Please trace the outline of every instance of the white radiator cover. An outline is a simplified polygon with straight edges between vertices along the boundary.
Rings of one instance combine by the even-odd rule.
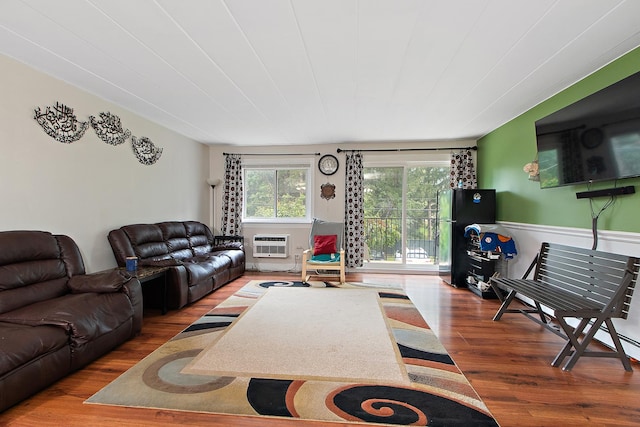
[[[288,258],[289,234],[256,234],[253,238],[253,258],[263,258],[267,257],[274,258]]]

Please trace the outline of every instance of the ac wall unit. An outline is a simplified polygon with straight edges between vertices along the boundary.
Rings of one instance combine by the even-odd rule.
[[[279,234],[258,234],[253,236],[253,258],[260,258],[267,257],[276,258],[284,258],[288,257],[288,245],[289,235]]]

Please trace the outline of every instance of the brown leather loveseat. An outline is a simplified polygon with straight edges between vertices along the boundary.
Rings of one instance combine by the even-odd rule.
[[[241,276],[245,270],[245,255],[243,245],[239,242],[226,242],[222,245],[215,245],[213,233],[205,224],[195,221],[170,221],[153,224],[139,224],[127,225],[109,232],[108,237],[118,266],[126,266],[126,257],[138,257],[138,266],[167,266],[167,307],[176,309],[198,300],[232,280]]]
[[[79,249],[71,237],[40,231],[2,231],[0,235],[0,412],[102,356],[140,332],[142,324],[142,295],[140,283],[137,279],[122,275],[116,271],[87,275]]]

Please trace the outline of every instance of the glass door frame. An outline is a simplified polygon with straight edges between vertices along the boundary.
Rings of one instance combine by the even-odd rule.
[[[421,167],[449,167],[450,163],[450,154],[448,153],[427,153],[421,154],[422,160],[415,160],[416,154],[410,154],[404,153],[393,160],[388,160],[388,154],[385,154],[386,159],[379,158],[371,159],[372,156],[368,153],[363,166],[365,169],[370,167],[387,168],[402,168],[402,195],[401,218],[401,247],[407,247],[407,240],[408,236],[407,223],[408,218],[407,207],[407,176],[410,168]],[[407,263],[406,251],[403,250],[400,262],[372,260],[365,262],[363,266],[358,268],[360,271],[393,272],[402,272],[402,271],[414,273],[421,272],[438,274],[438,266],[437,262],[431,263]]]

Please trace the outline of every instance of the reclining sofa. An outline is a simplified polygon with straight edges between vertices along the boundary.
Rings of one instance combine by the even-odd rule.
[[[141,332],[143,311],[141,286],[138,279],[112,271],[87,275],[79,249],[70,237],[42,231],[1,231],[0,236],[0,413],[4,410],[93,361]]]
[[[108,238],[118,265],[125,266],[127,257],[138,257],[138,266],[167,267],[167,308],[177,309],[198,300],[232,280],[241,276],[245,270],[245,254],[242,242],[226,242],[222,245],[215,245],[213,233],[205,224],[195,221],[171,221],[152,224],[141,224],[127,225],[109,232]]]

